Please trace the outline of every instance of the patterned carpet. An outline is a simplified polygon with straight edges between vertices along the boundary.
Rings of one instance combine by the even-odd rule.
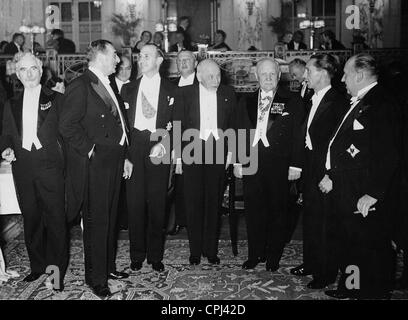
[[[254,300],[272,300],[283,299],[288,300],[299,299],[304,300],[319,299],[327,299],[323,291],[308,290],[305,285],[312,279],[309,277],[302,279],[290,275],[289,269],[300,263],[302,258],[301,254],[302,250],[301,241],[292,241],[285,249],[279,270],[275,273],[265,272],[265,264],[260,264],[254,271],[246,271],[241,269],[241,265],[246,257],[246,241],[239,241],[239,257],[234,257],[231,250],[230,241],[221,240],[219,254],[222,263],[218,266],[208,265],[205,258],[201,266],[192,266],[188,264],[189,249],[187,240],[168,240],[166,244],[165,261],[166,271],[160,274],[152,271],[151,267],[145,264],[141,271],[132,272],[129,278],[118,283],[123,288],[108,299],[115,300]],[[21,281],[25,275],[29,273],[29,264],[24,242],[16,239],[3,249],[9,269],[16,271],[20,274],[19,278],[0,284],[0,300],[99,300],[84,283],[83,247],[81,240],[72,240],[71,247],[71,261],[65,280],[65,290],[61,293],[55,293],[45,286],[45,275],[36,281],[28,284]],[[128,240],[120,240],[118,244],[117,269],[129,271]],[[408,292],[394,292],[393,299],[408,299]]]

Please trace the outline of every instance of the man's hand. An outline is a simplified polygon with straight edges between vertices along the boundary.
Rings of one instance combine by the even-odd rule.
[[[325,175],[321,182],[320,181],[319,185],[318,185],[321,191],[321,192],[326,194],[333,190],[333,183],[331,179],[330,179],[328,175]]]
[[[5,149],[2,153],[2,158],[8,162],[10,163],[16,160],[14,152],[14,150],[10,148]]]
[[[123,177],[126,179],[130,179],[132,174],[133,168],[133,164],[127,159],[126,158],[124,164],[124,168]]]
[[[378,200],[368,195],[364,195],[364,196],[360,198],[357,204],[357,208],[359,212],[360,213],[364,216],[362,217],[367,217],[368,213],[374,209],[375,208],[372,209],[370,208],[378,202]]]
[[[160,143],[159,143],[155,145],[151,150],[149,157],[154,158],[159,158],[159,159],[163,157],[166,153],[165,147]]]
[[[243,173],[242,164],[234,164],[234,168],[233,172],[235,177],[241,179],[243,177]]]
[[[300,179],[302,170],[293,169],[295,168],[290,167],[288,173],[288,180],[291,181],[295,181],[299,179]]]

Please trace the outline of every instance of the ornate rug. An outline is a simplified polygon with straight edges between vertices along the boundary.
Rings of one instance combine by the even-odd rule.
[[[127,240],[118,240],[117,269],[130,272],[130,277],[118,283],[123,288],[108,299],[115,300],[274,300],[283,299],[288,300],[327,299],[323,291],[306,289],[306,285],[312,278],[300,278],[292,276],[288,270],[302,262],[302,246],[301,241],[293,241],[286,246],[278,271],[274,273],[265,271],[265,264],[258,265],[256,269],[251,271],[242,270],[241,265],[246,260],[247,248],[246,241],[239,241],[239,256],[233,256],[229,240],[221,240],[219,247],[220,266],[210,266],[204,258],[200,266],[190,266],[188,262],[189,249],[187,240],[168,240],[166,244],[165,259],[165,272],[161,273],[154,272],[146,263],[140,271],[132,272],[129,268],[129,244]],[[0,283],[0,300],[99,300],[84,282],[83,244],[81,240],[72,240],[70,265],[65,280],[65,290],[61,293],[55,293],[45,285],[45,275],[32,283],[25,283],[21,281],[29,272],[29,261],[23,240],[14,240],[4,250],[4,254],[7,261],[8,269],[18,271],[20,278],[12,279],[5,283]],[[408,292],[399,292],[395,291],[392,299],[408,299]]]

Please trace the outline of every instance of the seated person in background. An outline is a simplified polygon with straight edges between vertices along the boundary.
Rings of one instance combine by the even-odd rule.
[[[346,49],[344,45],[337,40],[336,40],[334,32],[330,30],[325,30],[321,35],[322,44],[321,45],[319,49],[322,50],[344,50]]]
[[[135,53],[139,53],[142,47],[145,45],[150,43],[152,39],[152,35],[150,31],[143,31],[141,35],[140,39],[136,44],[133,49],[134,54]]]
[[[23,46],[24,48],[25,39],[24,35],[20,33],[15,33],[13,36],[12,41],[5,46],[4,50],[4,54],[13,55],[19,52],[23,52],[24,50]]]
[[[187,42],[185,38],[185,32],[183,31],[178,30],[175,34],[176,43],[171,46],[169,50],[169,52],[179,52],[183,50],[193,51],[193,49],[190,43]]]
[[[153,36],[153,44],[155,44],[159,49],[163,51],[164,50],[164,46],[163,42],[164,40],[164,36],[162,32],[155,32]]]
[[[302,31],[299,30],[294,33],[293,38],[288,44],[288,46],[287,44],[288,50],[295,51],[303,50],[307,50],[307,46],[306,45],[303,41],[304,41],[304,35]]]
[[[75,44],[74,42],[70,40],[65,38],[63,30],[59,29],[53,29],[51,32],[51,39],[47,42],[47,46],[52,47],[59,53],[57,54],[70,54],[75,53],[76,49]]]
[[[0,54],[4,54],[4,50],[5,48],[8,44],[8,42],[6,41],[1,41],[0,44]]]
[[[226,37],[227,37],[226,33],[222,30],[217,30],[215,34],[215,43],[207,49],[213,51],[231,51],[231,49],[225,42]]]
[[[283,36],[281,40],[281,42],[285,44],[286,50],[288,50],[288,44],[292,41],[293,37],[293,33],[291,32],[286,32]]]

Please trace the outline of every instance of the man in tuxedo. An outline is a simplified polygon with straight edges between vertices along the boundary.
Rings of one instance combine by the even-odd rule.
[[[130,158],[134,165],[134,172],[133,176],[126,185],[129,217],[128,221],[129,227],[131,270],[136,271],[142,268],[144,261],[147,257],[147,263],[152,265],[153,270],[160,272],[164,271],[164,266],[162,262],[164,250],[164,236],[165,208],[170,166],[170,161],[164,161],[158,164],[156,160],[170,158],[171,150],[169,143],[170,135],[163,137],[159,144],[154,138],[156,131],[171,130],[174,105],[175,101],[174,97],[177,89],[171,82],[161,77],[158,71],[164,59],[162,51],[153,44],[148,44],[141,48],[139,66],[143,76],[136,80],[123,86],[122,95],[127,106],[127,112],[130,126],[131,146],[129,150]]]
[[[346,107],[348,103],[345,97],[332,88],[331,82],[336,72],[336,59],[330,55],[324,54],[313,56],[306,65],[306,79],[309,87],[313,89],[315,93],[312,98],[312,106],[304,124],[305,150],[305,159],[303,170],[304,209],[303,214],[303,264],[291,270],[291,273],[300,276],[313,275],[313,279],[307,286],[312,289],[321,289],[336,281],[338,267],[334,254],[333,235],[335,226],[331,220],[331,194],[322,194],[318,186],[325,173],[325,163],[328,144],[339,122],[347,111]]]
[[[123,55],[120,56],[120,61],[116,67],[116,72],[113,74],[109,76],[110,81],[112,89],[116,92],[120,94],[122,89],[123,85],[129,83],[132,73],[132,63],[130,57]]]
[[[23,52],[24,51],[23,47],[25,42],[25,38],[23,34],[19,33],[15,33],[12,38],[12,41],[8,44],[7,45],[4,50],[4,54],[13,55],[19,52]]]
[[[199,84],[184,87],[180,91],[176,109],[175,121],[180,121],[183,134],[187,134],[190,140],[183,142],[182,159],[180,153],[176,153],[177,161],[176,174],[182,174],[184,179],[184,194],[187,222],[187,228],[190,247],[189,263],[197,266],[201,261],[201,256],[207,257],[209,264],[219,264],[218,251],[218,239],[219,217],[218,211],[221,204],[224,185],[225,171],[229,165],[226,140],[225,131],[234,127],[234,110],[236,106],[235,93],[231,87],[220,84],[221,79],[220,68],[215,61],[207,59],[200,62],[197,68],[197,77]],[[188,152],[188,148],[191,144],[195,145],[193,152]],[[186,133],[187,130],[195,134]]]
[[[306,64],[307,63],[303,60],[297,58],[293,60],[292,60],[289,65],[289,72],[292,79],[297,81],[301,84],[301,88],[299,93],[304,103],[306,111],[306,113],[309,112],[308,107],[310,107],[308,104],[314,93],[313,89],[310,88],[305,78]]]
[[[59,29],[53,29],[51,32],[51,40],[53,45],[54,43],[54,48],[57,50],[58,54],[74,54],[76,50],[75,43],[71,40],[64,37],[64,33],[63,30]]]
[[[196,75],[196,71],[197,63],[195,55],[191,51],[183,50],[178,53],[176,62],[180,77],[176,79],[176,84],[177,82],[179,88],[199,84]],[[184,194],[184,188],[183,181],[184,179],[182,175],[175,175],[175,221],[174,228],[167,233],[170,235],[177,235],[186,225],[186,216],[183,192]]]
[[[307,46],[306,45],[303,41],[304,39],[304,35],[302,31],[299,30],[294,33],[293,38],[288,44],[288,50],[294,51],[307,50]]]
[[[119,95],[115,94],[109,84],[108,76],[114,72],[119,59],[114,48],[110,42],[105,40],[97,40],[92,42],[88,48],[87,55],[89,62],[89,67],[84,74],[73,81],[66,90],[60,120],[60,131],[63,136],[67,153],[67,194],[68,212],[71,219],[75,217],[82,208],[83,219],[83,232],[85,256],[85,280],[97,296],[104,297],[111,295],[108,285],[108,279],[121,279],[129,276],[125,273],[116,271],[115,260],[117,207],[122,176],[128,179],[132,174],[132,164],[125,157],[125,153],[128,142],[124,105]]]
[[[234,173],[237,178],[243,178],[244,184],[244,195],[248,240],[248,260],[243,263],[243,269],[254,269],[258,263],[266,258],[266,270],[274,272],[279,268],[279,262],[286,242],[286,230],[287,208],[289,188],[289,181],[294,181],[299,179],[301,175],[303,144],[301,134],[301,125],[304,115],[301,99],[278,87],[280,72],[279,64],[273,59],[268,58],[258,62],[256,69],[256,75],[260,86],[259,90],[247,96],[241,97],[237,111],[236,129],[246,131],[246,145],[239,143],[239,148],[245,148],[255,154],[251,149],[258,149],[258,158],[250,161],[257,161],[258,171],[253,174],[245,174],[242,161],[234,165]]]
[[[390,189],[398,163],[398,157],[396,135],[396,106],[393,100],[377,82],[378,74],[375,58],[364,53],[351,57],[345,65],[343,79],[351,96],[351,106],[343,118],[329,142],[325,165],[327,172],[318,186],[324,194],[332,193],[333,204],[332,209],[335,214],[338,245],[337,253],[340,258],[340,265],[342,273],[337,290],[326,291],[327,295],[337,298],[384,298],[388,296],[392,285],[392,277],[393,264],[390,230],[390,208],[389,203]]]
[[[46,273],[49,266],[58,266],[60,274],[60,282],[59,287],[54,281],[53,288],[59,290],[63,290],[63,281],[67,266],[68,260],[67,229],[64,196],[64,160],[58,130],[58,116],[62,95],[48,89],[40,85],[40,81],[42,73],[42,62],[30,53],[20,53],[16,59],[16,74],[24,87],[24,91],[9,100],[5,106],[0,150],[2,154],[2,158],[12,163],[12,170],[19,202],[24,221],[24,236],[30,262],[31,273],[25,277],[23,281],[31,282],[38,279],[42,274]]]
[[[175,40],[176,42],[170,47],[169,52],[179,52],[183,50],[187,50],[191,51],[194,49],[193,48],[189,42],[185,39],[185,32],[183,31],[178,30],[175,34]]]

